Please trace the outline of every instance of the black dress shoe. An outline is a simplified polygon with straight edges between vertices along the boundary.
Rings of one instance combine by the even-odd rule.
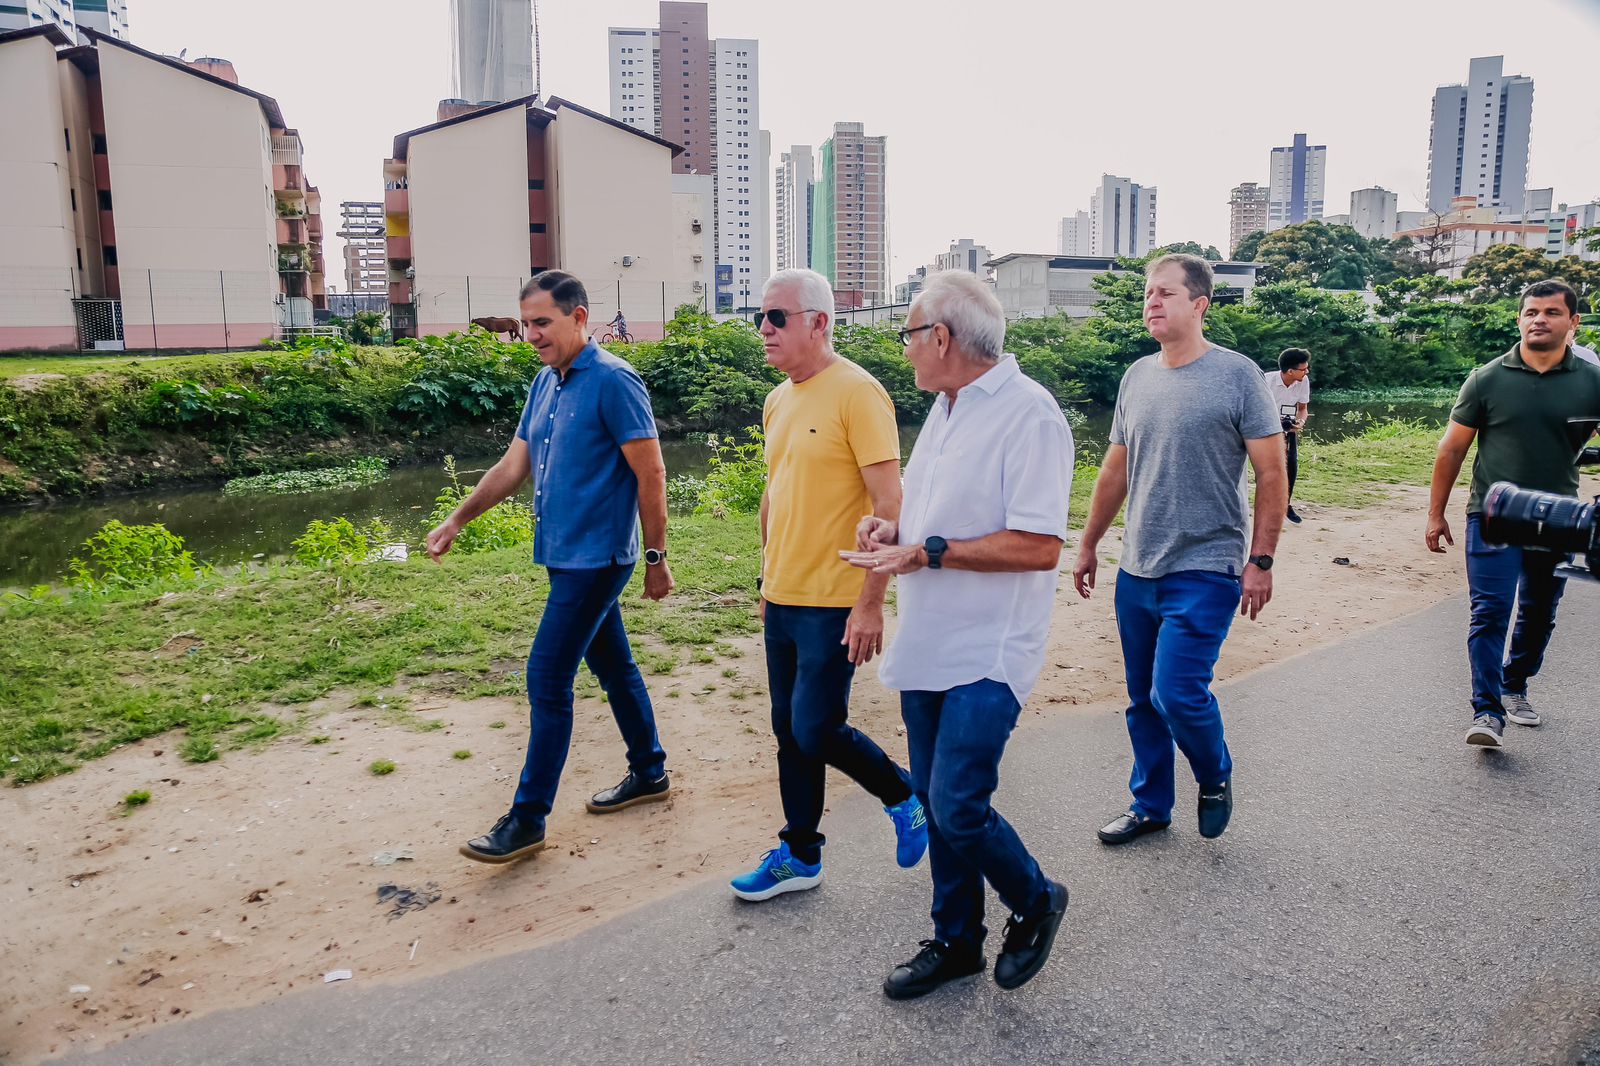
[[[1014,914],[1008,919],[1001,951],[997,958],[994,975],[996,984],[1007,990],[1018,988],[1034,977],[1046,962],[1068,905],[1068,892],[1064,885],[1048,881],[1049,909],[1036,918],[1022,919]]]
[[[1109,845],[1117,845],[1129,842],[1140,836],[1168,828],[1171,821],[1159,821],[1142,816],[1130,810],[1096,832],[1102,842]]]
[[[1230,782],[1225,782],[1218,786],[1200,789],[1198,803],[1198,826],[1201,837],[1215,838],[1221,835],[1229,823],[1233,804]]]
[[[670,777],[665,772],[655,781],[647,781],[630,771],[618,785],[595,794],[587,802],[587,810],[592,813],[609,813],[641,803],[665,800],[670,792]]]
[[[534,854],[546,847],[544,829],[535,829],[523,821],[514,813],[508,813],[499,820],[487,834],[473,839],[459,848],[460,854],[475,861],[494,864],[508,863]]]
[[[888,998],[899,1000],[921,997],[950,981],[980,973],[986,968],[986,962],[980,947],[953,947],[935,939],[921,941],[922,950],[912,959],[896,967],[885,980],[883,990]]]

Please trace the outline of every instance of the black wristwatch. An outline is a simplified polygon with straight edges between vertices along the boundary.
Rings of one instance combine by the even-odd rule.
[[[648,567],[661,564],[667,557],[667,549],[662,549],[646,548],[643,553],[643,557]]]
[[[948,543],[944,538],[937,536],[930,536],[925,540],[924,549],[928,558],[928,569],[937,570],[942,568],[942,559],[948,547]]]
[[[1274,562],[1273,556],[1269,555],[1261,555],[1257,556],[1249,556],[1248,562],[1257,566],[1261,571],[1266,572],[1271,570]]]

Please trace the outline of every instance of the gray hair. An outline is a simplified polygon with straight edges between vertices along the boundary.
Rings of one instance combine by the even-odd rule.
[[[971,272],[952,270],[929,275],[911,306],[923,308],[925,324],[943,323],[964,354],[976,361],[992,363],[998,361],[1003,353],[1006,331],[1006,321],[1001,304],[987,284]]]
[[[804,310],[823,311],[827,313],[826,338],[831,345],[833,337],[833,324],[835,304],[833,290],[827,278],[818,272],[804,268],[789,268],[771,274],[763,288],[763,300],[775,287],[792,286],[798,291],[800,306],[791,310]]]

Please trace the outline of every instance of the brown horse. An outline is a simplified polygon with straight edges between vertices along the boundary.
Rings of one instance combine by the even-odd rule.
[[[471,325],[478,326],[491,333],[498,334],[509,334],[511,339],[520,341],[522,337],[520,323],[516,318],[489,317],[480,317],[471,320]]]

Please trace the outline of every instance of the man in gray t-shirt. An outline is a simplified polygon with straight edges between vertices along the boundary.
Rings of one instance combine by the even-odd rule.
[[[1231,759],[1225,742],[1220,707],[1210,688],[1213,670],[1236,609],[1254,619],[1271,598],[1273,553],[1285,515],[1288,491],[1281,423],[1259,369],[1248,358],[1210,344],[1202,330],[1213,284],[1210,265],[1195,256],[1168,254],[1148,266],[1143,320],[1162,350],[1131,365],[1121,383],[1110,437],[1073,571],[1079,595],[1090,596],[1098,566],[1097,547],[1126,498],[1128,508],[1115,604],[1130,700],[1126,718],[1134,753],[1130,809],[1098,832],[1103,843],[1121,844],[1169,825],[1174,801],[1175,746],[1183,751],[1199,785],[1198,820],[1201,836],[1220,836],[1232,814]],[[1246,461],[1255,469],[1257,484],[1253,530],[1247,496]]]

